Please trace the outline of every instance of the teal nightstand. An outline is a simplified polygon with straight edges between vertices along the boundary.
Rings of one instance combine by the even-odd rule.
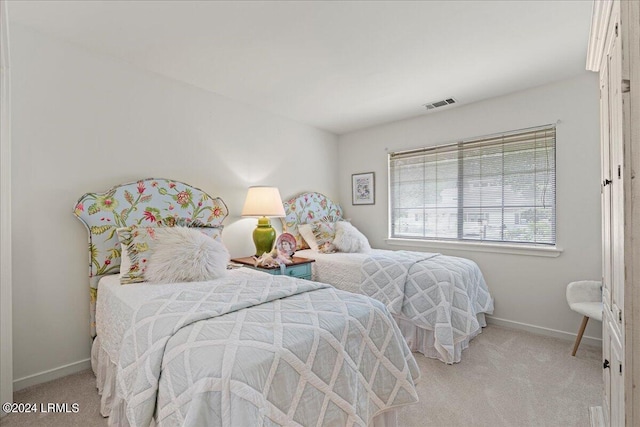
[[[278,267],[270,267],[254,266],[255,260],[253,257],[248,257],[231,259],[232,262],[242,264],[247,267],[274,275],[285,275],[308,280],[311,280],[312,276],[312,270],[311,265],[315,260],[293,256],[292,259],[292,263],[285,266],[284,272]]]

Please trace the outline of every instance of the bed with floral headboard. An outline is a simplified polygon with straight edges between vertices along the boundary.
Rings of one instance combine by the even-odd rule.
[[[146,179],[114,187],[103,193],[87,193],[77,201],[74,212],[89,231],[92,334],[91,362],[101,400],[100,413],[109,417],[109,425],[348,425],[396,426],[398,408],[418,401],[414,382],[419,376],[419,368],[386,309],[363,296],[346,293],[327,285],[284,275],[275,276],[247,268],[227,269],[228,258],[211,249],[223,245],[215,239],[228,212],[223,201],[185,183],[164,179]],[[155,281],[149,273],[160,262],[163,249],[171,248],[171,254],[186,253],[186,257],[170,256],[168,264],[189,271],[196,270],[188,259],[221,255],[223,275],[197,280]],[[148,254],[143,280],[131,283],[120,272],[121,256],[131,261],[130,275],[137,262],[131,255],[135,248]],[[125,236],[138,232],[137,237],[151,235],[154,242],[141,240],[126,243]],[[196,245],[184,245],[169,237],[184,234]],[[341,378],[325,378],[325,373],[341,371]],[[122,254],[120,241],[129,255]],[[96,307],[98,324],[94,325]]]
[[[289,199],[283,202],[286,217],[282,218],[283,231],[287,232],[295,236],[298,250],[303,249],[308,249],[309,246],[302,237],[298,229],[299,225],[317,222],[317,221],[334,222],[338,221],[342,219],[342,208],[326,196],[317,192],[305,192]]]
[[[148,178],[133,182],[116,186],[104,192],[88,193],[78,199],[74,209],[74,214],[85,226],[88,232],[89,252],[89,270],[91,335],[95,337],[95,307],[99,281],[102,276],[119,273],[121,260],[121,249],[116,231],[119,227],[136,226],[173,226],[177,225],[214,228],[221,234],[223,227],[222,223],[229,211],[222,199],[210,196],[202,190],[176,180]]]
[[[339,289],[355,293],[363,293],[383,302],[393,315],[411,349],[447,363],[459,363],[463,351],[486,323],[484,315],[493,313],[493,300],[478,264],[467,259],[432,253],[371,249],[367,238],[354,226],[342,218],[342,211],[339,205],[322,194],[308,191],[283,202],[286,217],[282,219],[283,231],[296,235],[298,256],[315,260],[312,267],[313,280],[330,284]]]

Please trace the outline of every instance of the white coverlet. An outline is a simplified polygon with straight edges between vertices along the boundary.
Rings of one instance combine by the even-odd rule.
[[[386,308],[377,301],[300,279],[262,274],[241,279],[231,278],[191,285],[186,288],[174,284],[176,291],[146,302],[136,312],[134,323],[120,345],[117,376],[118,392],[109,421],[113,425],[149,425],[153,420],[160,425],[231,425],[278,425],[368,425],[375,415],[395,407],[418,401],[413,383],[420,374],[412,355]]]
[[[100,344],[102,348],[106,352],[113,363],[118,362],[121,341],[130,325],[135,312],[143,303],[153,298],[172,293],[178,289],[176,284],[149,284],[145,282],[125,285],[121,285],[118,274],[103,277],[99,283],[99,297],[96,303],[96,331],[100,338]],[[255,276],[262,277],[263,273],[249,268],[241,268],[228,271],[228,279],[241,280]],[[179,289],[187,289],[200,286],[199,282],[181,283]]]
[[[384,250],[378,250],[374,249],[371,253],[320,253],[310,249],[296,251],[295,256],[313,259],[316,261],[312,265],[312,279],[318,282],[330,284],[339,289],[355,293],[363,293],[360,289],[361,279],[361,266],[365,259],[375,253],[384,253]]]
[[[389,268],[370,272],[380,279],[380,285],[368,284],[375,298],[391,304],[390,309],[411,349],[432,358],[437,358],[446,363],[456,363],[460,361],[462,352],[486,324],[484,314],[493,312],[493,301],[481,271],[475,263],[468,259],[429,253],[375,249],[370,253],[344,253],[324,254],[308,250],[297,251],[295,255],[314,259],[313,279],[352,292],[365,293],[361,286],[365,278],[363,268],[366,263],[372,270],[377,262]],[[409,287],[393,279],[409,277]],[[409,274],[410,268],[416,260],[422,260],[417,267]],[[379,290],[388,286],[386,292]]]
[[[405,251],[398,251],[384,254],[376,254],[366,259],[362,265],[362,273],[363,279],[361,288],[364,293],[383,302],[393,315],[400,315],[408,319],[417,326],[432,329],[434,333],[434,345],[445,363],[455,363],[455,344],[466,340],[477,333],[481,327],[476,314],[493,311],[493,302],[481,272],[471,260],[437,254]]]
[[[408,274],[418,263],[440,255],[436,253],[426,253],[399,251],[386,254],[375,254],[365,259],[361,267],[362,275],[362,282],[360,288],[363,293],[379,300],[385,304],[393,314],[401,314],[406,304],[405,299],[407,291],[412,291],[413,297],[420,296],[421,285],[415,282],[417,278]],[[436,281],[429,277],[427,286],[431,287]],[[407,288],[407,281],[412,281],[414,289]],[[411,298],[407,298],[407,302],[411,302]],[[412,309],[413,304],[409,304]]]

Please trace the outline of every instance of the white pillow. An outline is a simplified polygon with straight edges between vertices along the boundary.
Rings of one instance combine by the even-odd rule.
[[[221,243],[195,229],[180,227],[167,227],[155,229],[156,240],[153,252],[149,259],[144,276],[149,283],[170,283],[212,280],[226,275],[230,256],[225,246]]]
[[[309,246],[309,248],[316,252],[318,251],[318,245],[314,234],[313,229],[311,224],[302,224],[298,226],[298,230],[300,234]]]
[[[344,221],[339,221],[336,225],[336,233],[333,244],[339,252],[358,253],[365,253],[371,251],[371,247],[366,237],[354,226],[350,222]]]

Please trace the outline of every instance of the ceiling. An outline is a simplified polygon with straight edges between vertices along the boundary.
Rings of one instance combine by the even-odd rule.
[[[154,1],[13,1],[8,2],[10,20],[98,52],[117,57],[134,65],[193,85],[282,116],[338,134],[382,123],[430,113],[421,105],[453,96],[461,105],[549,83],[584,73],[592,5],[591,1],[380,1],[362,2],[340,1],[272,2]]]

